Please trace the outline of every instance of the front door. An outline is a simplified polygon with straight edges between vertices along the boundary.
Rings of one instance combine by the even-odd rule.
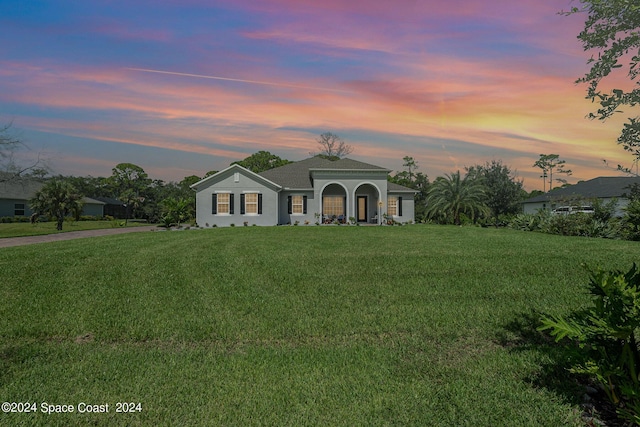
[[[357,196],[357,221],[360,222],[367,222],[367,196]]]

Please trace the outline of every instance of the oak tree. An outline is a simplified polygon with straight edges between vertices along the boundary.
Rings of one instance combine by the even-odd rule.
[[[636,161],[640,160],[640,118],[634,110],[640,103],[640,82],[637,78],[640,74],[640,3],[636,0],[579,0],[580,6],[572,8],[566,15],[581,13],[586,14],[584,28],[578,36],[585,51],[593,51],[594,55],[587,62],[591,67],[584,77],[577,80],[578,83],[588,83],[587,99],[600,104],[600,108],[588,115],[589,118],[596,118],[604,121],[616,113],[625,112],[628,116],[617,141],[624,149],[632,154]],[[620,75],[621,72],[626,74],[626,78]],[[609,87],[604,87],[607,80]],[[622,83],[627,80],[627,85]]]

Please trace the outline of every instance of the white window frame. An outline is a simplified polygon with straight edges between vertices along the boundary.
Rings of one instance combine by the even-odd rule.
[[[231,192],[216,192],[217,196],[217,211],[216,215],[226,216],[230,216],[230,196]],[[221,201],[221,196],[226,196],[227,199],[226,202]],[[226,212],[221,212],[221,206],[226,206]]]
[[[302,195],[292,195],[291,200],[291,209],[292,215],[304,215],[304,196]]]
[[[398,206],[399,198],[396,196],[388,196],[387,203],[387,215],[394,217],[398,217]]]
[[[244,210],[244,215],[247,216],[257,216],[259,215],[258,204],[259,204],[258,200],[259,196],[258,197],[259,192],[243,192],[244,194],[244,199],[245,203]],[[250,205],[255,206],[255,212],[249,212],[248,208]],[[255,202],[249,202],[248,200],[249,196],[255,196]]]

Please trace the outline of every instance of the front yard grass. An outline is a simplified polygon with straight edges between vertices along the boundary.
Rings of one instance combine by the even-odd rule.
[[[52,234],[73,231],[92,230],[96,229],[115,228],[124,227],[125,220],[115,220],[111,221],[65,221],[63,225],[63,231],[56,230],[56,221],[40,222],[33,224],[27,222],[5,223],[0,223],[0,238],[30,236]],[[131,227],[149,225],[148,223],[128,220],[127,227]]]
[[[243,227],[164,233],[138,233],[0,249],[0,401],[37,402],[38,413],[0,413],[0,424],[15,425],[433,425],[440,426],[463,425],[580,425],[581,389],[557,363],[561,361],[555,345],[535,334],[532,310],[563,314],[589,300],[583,285],[588,278],[580,263],[625,269],[637,260],[638,242],[575,238],[505,230],[415,225],[399,227]],[[39,407],[43,404],[109,404],[109,414],[42,414]],[[116,402],[141,402],[141,412],[115,413]]]

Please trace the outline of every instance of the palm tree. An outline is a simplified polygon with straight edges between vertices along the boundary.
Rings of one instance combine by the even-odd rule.
[[[438,177],[433,183],[428,192],[427,199],[427,215],[432,218],[440,218],[450,221],[452,218],[455,225],[461,225],[461,220],[460,216],[464,213],[474,219],[481,215],[488,213],[488,209],[484,202],[484,187],[480,182],[471,178],[467,175],[464,179],[461,179],[460,172],[458,171],[449,175],[445,173],[445,177]]]
[[[164,214],[162,218],[167,227],[171,226],[171,224],[176,223],[178,227],[180,227],[180,223],[186,220],[190,217],[191,205],[190,200],[184,199],[169,198],[162,201]]]
[[[54,179],[49,181],[35,194],[34,198],[30,200],[30,205],[32,210],[40,215],[46,214],[57,219],[57,230],[62,230],[64,218],[71,213],[80,211],[82,207],[82,197],[70,183],[60,180]]]

